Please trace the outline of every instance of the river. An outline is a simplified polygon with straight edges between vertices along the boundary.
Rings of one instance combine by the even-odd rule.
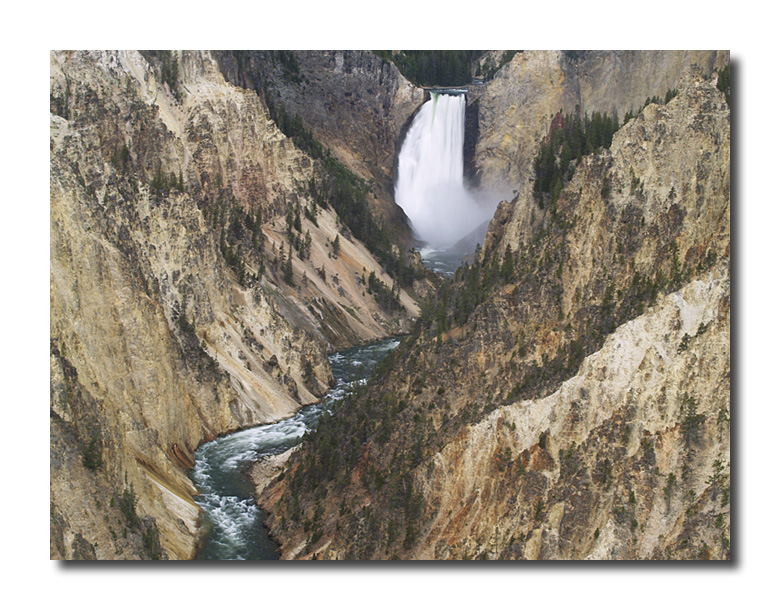
[[[194,500],[203,509],[200,545],[197,559],[210,560],[234,559],[239,560],[278,559],[277,545],[269,538],[263,523],[267,515],[256,505],[253,495],[253,486],[244,472],[252,463],[265,456],[278,454],[298,444],[306,431],[314,429],[323,413],[330,410],[358,384],[365,384],[374,366],[400,343],[400,339],[394,338],[367,346],[353,348],[338,352],[329,357],[336,385],[320,403],[304,407],[293,416],[279,422],[238,431],[202,445],[195,453],[196,466],[188,474],[200,493]]]
[[[425,267],[444,277],[452,277],[457,269],[462,265],[466,256],[464,253],[448,248],[437,248],[429,245],[422,248],[420,251],[422,261]]]

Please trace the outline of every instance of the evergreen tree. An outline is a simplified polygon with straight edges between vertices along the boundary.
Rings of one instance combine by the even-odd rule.
[[[506,283],[510,282],[514,276],[514,258],[511,249],[509,245],[507,245],[503,261],[500,272],[502,280]]]
[[[718,79],[717,88],[725,94],[727,104],[730,106],[730,64],[727,64],[724,68],[718,71]]]
[[[293,217],[293,212],[289,208],[286,217],[286,230],[288,238],[291,239],[292,237],[293,226],[294,222]]]
[[[297,204],[295,214],[293,220],[293,227],[299,234],[302,230],[301,220],[300,213],[300,205]]]
[[[287,258],[283,263],[283,278],[285,282],[289,285],[294,286],[294,280],[292,260],[292,248],[290,245],[288,252]]]

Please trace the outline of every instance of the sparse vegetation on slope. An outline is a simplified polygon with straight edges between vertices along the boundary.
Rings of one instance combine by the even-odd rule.
[[[646,508],[656,484],[654,436],[637,443],[636,462],[624,460],[638,410],[650,407],[630,398],[602,422],[574,437],[561,436],[561,423],[554,419],[557,433],[542,427],[530,442],[520,426],[531,426],[546,399],[580,371],[586,357],[604,347],[621,325],[658,309],[659,299],[708,276],[728,257],[728,120],[709,83],[695,79],[673,105],[650,110],[612,137],[613,152],[603,148],[583,157],[534,233],[511,248],[493,239],[475,263],[464,267],[426,304],[415,329],[378,372],[370,388],[337,410],[292,460],[287,476],[270,487],[269,496],[285,498],[273,506],[272,526],[288,556],[307,557],[324,549],[333,558],[439,557],[580,557],[601,548],[617,529],[626,556],[641,556],[636,540],[651,521]],[[721,446],[700,444],[716,427],[710,408],[705,420],[688,385],[678,398],[658,398],[661,408],[679,409],[680,416],[662,434],[675,439],[673,451],[688,455],[697,473],[673,469],[686,490],[686,507],[701,504],[689,516],[706,514],[699,461]],[[596,415],[599,372],[593,370],[581,394],[559,407],[577,429]],[[693,349],[692,333],[667,336],[674,349],[688,336],[687,345],[676,354],[675,368],[687,357],[701,357],[702,343]],[[727,376],[722,358],[711,373],[720,398]],[[683,557],[687,551],[676,542],[658,543],[659,552]],[[698,555],[711,542],[709,520],[705,534],[689,543]],[[539,543],[548,528],[568,544]],[[575,147],[564,135],[583,132],[562,130],[559,146]],[[724,303],[718,296],[706,314],[711,317]],[[675,490],[670,490],[670,510],[680,510]],[[476,472],[464,473],[462,462],[474,460]],[[562,522],[552,517],[563,502],[566,506]],[[461,487],[475,476],[473,495]],[[648,171],[665,178],[648,185]],[[729,327],[726,318],[719,317],[718,333]],[[701,150],[707,150],[707,168],[700,166]],[[677,187],[666,186],[673,167]],[[481,435],[474,445],[466,444],[471,435]],[[696,322],[704,337],[709,325]],[[607,515],[595,523],[590,515]]]

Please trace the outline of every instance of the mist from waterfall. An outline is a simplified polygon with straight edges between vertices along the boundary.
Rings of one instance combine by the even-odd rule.
[[[398,159],[398,171],[395,192],[396,201],[410,219],[413,229],[419,239],[436,248],[449,248],[487,222],[495,211],[497,200],[468,189],[464,182],[463,149],[464,145],[466,100],[465,95],[453,95],[434,92],[415,117],[403,143]]]

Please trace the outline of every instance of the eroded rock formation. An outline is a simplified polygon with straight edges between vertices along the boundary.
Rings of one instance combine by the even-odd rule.
[[[310,186],[317,164],[278,129],[257,93],[227,83],[211,53],[143,53],[129,52],[51,52],[51,79],[51,553],[53,558],[188,558],[194,555],[199,512],[191,497],[196,492],[185,473],[199,443],[231,430],[288,416],[301,405],[319,400],[332,378],[326,354],[337,348],[405,331],[417,310],[415,299],[397,285],[393,291],[400,306],[389,310],[364,285],[371,272],[391,290],[394,281],[326,203],[315,204]]]
[[[476,147],[475,160],[480,181],[497,189],[503,187],[521,191],[532,178],[530,163],[541,139],[547,132],[555,113],[616,113],[621,120],[627,112],[640,110],[647,98],[664,95],[667,90],[674,88],[688,67],[696,64],[708,74],[728,61],[728,52],[704,51],[524,51],[515,55],[496,75],[492,81],[470,93],[470,99],[478,103],[480,137]]]
[[[349,188],[366,189],[366,205],[393,228],[400,244],[409,237],[391,199],[395,141],[424,95],[369,52],[145,53],[129,52],[55,52],[51,53],[51,345],[51,558],[191,558],[195,551],[199,514],[186,472],[198,444],[237,428],[279,419],[322,396],[332,378],[326,354],[340,347],[414,331],[382,367],[374,386],[355,397],[308,444],[255,471],[262,480],[262,504],[271,511],[270,527],[286,558],[728,558],[730,550],[730,219],[730,111],[713,72],[728,56],[718,52],[521,52],[472,95],[473,169],[483,186],[517,192],[499,205],[479,256],[420,311],[415,296],[393,280],[323,195],[336,179],[322,173],[326,158],[308,154],[277,128],[266,104],[285,105],[357,177]],[[664,104],[651,104],[613,135],[611,146],[582,159],[553,205],[540,205],[531,194],[531,161],[559,111],[625,113],[673,87],[678,91]],[[420,264],[396,245],[389,253],[412,268]],[[418,277],[404,284],[429,292],[434,284]],[[369,290],[372,273],[388,290]]]
[[[261,499],[286,558],[622,558],[729,558],[730,549],[729,443],[730,325],[730,111],[712,70],[693,67],[675,84],[679,92],[667,104],[651,104],[616,133],[609,148],[583,158],[554,206],[540,208],[527,191],[499,207],[478,263],[456,274],[454,283],[438,293],[438,302],[422,313],[420,326],[398,349],[373,388],[340,411],[324,432],[290,458],[285,473],[266,488]]]

